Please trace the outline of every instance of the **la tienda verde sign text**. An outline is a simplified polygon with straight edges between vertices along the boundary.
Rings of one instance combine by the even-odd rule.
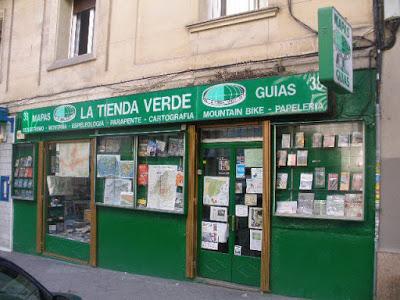
[[[319,83],[318,73],[307,73],[291,76],[252,79],[229,83],[188,87],[104,99],[29,110],[22,111],[22,132],[27,134],[34,133],[127,126],[152,124],[175,123],[221,119],[245,118],[275,115],[320,113],[327,111],[328,104],[327,89]]]

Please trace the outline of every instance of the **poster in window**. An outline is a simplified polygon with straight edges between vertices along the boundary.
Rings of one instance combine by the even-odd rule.
[[[327,196],[326,209],[326,214],[330,216],[343,217],[344,215],[345,208],[344,201],[345,196],[343,195],[329,195]]]
[[[120,204],[121,206],[125,206],[132,207],[133,205],[134,196],[133,192],[121,192],[120,197]]]
[[[203,205],[210,205],[229,206],[229,177],[205,176],[204,178]]]
[[[218,157],[218,175],[229,175],[230,167],[230,160],[224,157]]]
[[[118,176],[119,172],[118,167],[120,159],[120,155],[97,155],[97,177],[114,177]]]
[[[228,216],[228,208],[226,207],[215,206],[211,206],[210,209],[210,220],[213,221],[223,222],[227,222]]]
[[[262,249],[262,230],[258,230],[250,229],[250,250],[261,251]]]
[[[176,179],[176,186],[179,187],[183,187],[184,183],[184,174],[182,170],[178,170],[177,172]]]
[[[106,178],[105,182],[104,193],[104,203],[106,204],[117,205],[121,205],[121,194],[124,193],[128,192],[132,192],[132,181],[128,179],[124,179]]]
[[[89,162],[90,148],[90,143],[60,143],[57,144],[59,151],[59,172],[58,176],[67,177],[89,177],[89,168],[90,160]]]
[[[146,164],[139,164],[138,167],[138,185],[142,186],[146,186],[148,183],[148,165]]]
[[[148,176],[148,189],[147,208],[149,208],[173,211],[175,208],[176,192],[176,187],[177,165],[149,165]]]
[[[252,194],[259,194],[263,193],[263,180],[261,179],[246,179],[246,193]]]
[[[134,174],[134,161],[119,161],[119,176],[122,178],[133,178]]]
[[[322,139],[323,137],[322,133],[316,132],[318,133],[314,133],[312,137],[312,147],[315,148],[321,148],[322,146]]]
[[[290,148],[291,144],[291,134],[282,134],[281,148],[284,149]]]
[[[262,229],[263,220],[262,215],[262,208],[254,207],[250,207],[249,210],[248,222],[248,226],[249,228],[258,229]]]
[[[258,168],[262,167],[262,159],[263,155],[262,153],[262,149],[258,148],[256,149],[244,149],[245,163],[246,167],[251,168]]]
[[[201,248],[205,249],[214,250],[218,250],[218,227],[217,223],[209,222],[204,222],[203,220],[202,225],[201,246]]]
[[[332,191],[338,190],[338,182],[339,178],[337,173],[329,173],[328,176],[328,190],[334,190]]]
[[[168,154],[171,156],[184,156],[184,146],[183,139],[175,138],[169,138],[168,143]]]
[[[304,148],[305,141],[304,132],[297,132],[295,135],[295,148]]]

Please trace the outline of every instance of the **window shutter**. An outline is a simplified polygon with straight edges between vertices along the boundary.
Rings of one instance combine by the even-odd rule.
[[[73,13],[76,14],[83,11],[90,9],[95,7],[96,1],[97,0],[74,0],[73,7]]]

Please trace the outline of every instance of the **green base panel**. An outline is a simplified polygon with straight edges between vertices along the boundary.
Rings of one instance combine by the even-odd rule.
[[[133,273],[168,278],[185,280],[185,243],[186,219],[184,215],[176,215],[153,212],[127,210],[120,208],[98,207],[98,229],[97,233],[98,241],[98,266],[104,268]]]
[[[30,254],[36,254],[36,216],[37,206],[36,202],[30,201],[18,200],[14,200],[13,203],[14,214],[13,235],[13,251],[25,253]]]
[[[275,229],[272,236],[271,263],[271,285],[272,293],[277,294],[315,299],[372,299],[373,293],[373,261],[374,245],[373,238],[367,235],[363,236],[337,234],[325,232],[281,229]]]
[[[89,262],[90,254],[90,245],[87,243],[65,239],[56,236],[46,235],[45,246],[46,249],[45,252],[50,254],[54,254],[68,258],[80,260],[85,262]]]

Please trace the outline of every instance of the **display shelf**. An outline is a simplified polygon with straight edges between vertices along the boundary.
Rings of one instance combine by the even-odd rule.
[[[318,219],[325,220],[323,219],[336,220],[357,221],[362,221],[363,219],[364,218],[340,216],[319,215],[313,215],[299,214],[279,213],[275,213],[274,216],[281,217],[287,217],[294,218],[292,217],[307,219]]]
[[[20,200],[33,201],[34,199],[35,182],[34,177],[34,144],[15,144],[14,147],[13,156],[13,160],[12,193],[12,198]]]
[[[353,122],[311,123],[275,124],[274,129],[274,169],[273,212],[274,216],[298,218],[360,221],[364,220],[364,209],[365,147],[364,124],[358,120]],[[302,214],[302,210],[311,211],[327,210],[331,213],[343,214],[343,216],[334,216],[323,213],[311,214]],[[297,213],[286,213],[287,210],[292,211],[297,211]]]
[[[184,190],[185,140],[183,132],[164,132],[145,135],[130,135],[114,137],[99,137],[97,141],[97,167],[96,190],[96,205],[107,207],[114,207],[126,209],[147,210],[151,211],[184,214]],[[121,176],[120,166],[125,161],[132,162],[132,175],[128,177]],[[107,169],[114,158],[113,168]],[[157,197],[156,185],[161,192]],[[153,189],[148,188],[152,183]],[[172,179],[171,174],[175,174]],[[178,176],[180,184],[178,186]],[[175,185],[175,190],[171,189]]]

